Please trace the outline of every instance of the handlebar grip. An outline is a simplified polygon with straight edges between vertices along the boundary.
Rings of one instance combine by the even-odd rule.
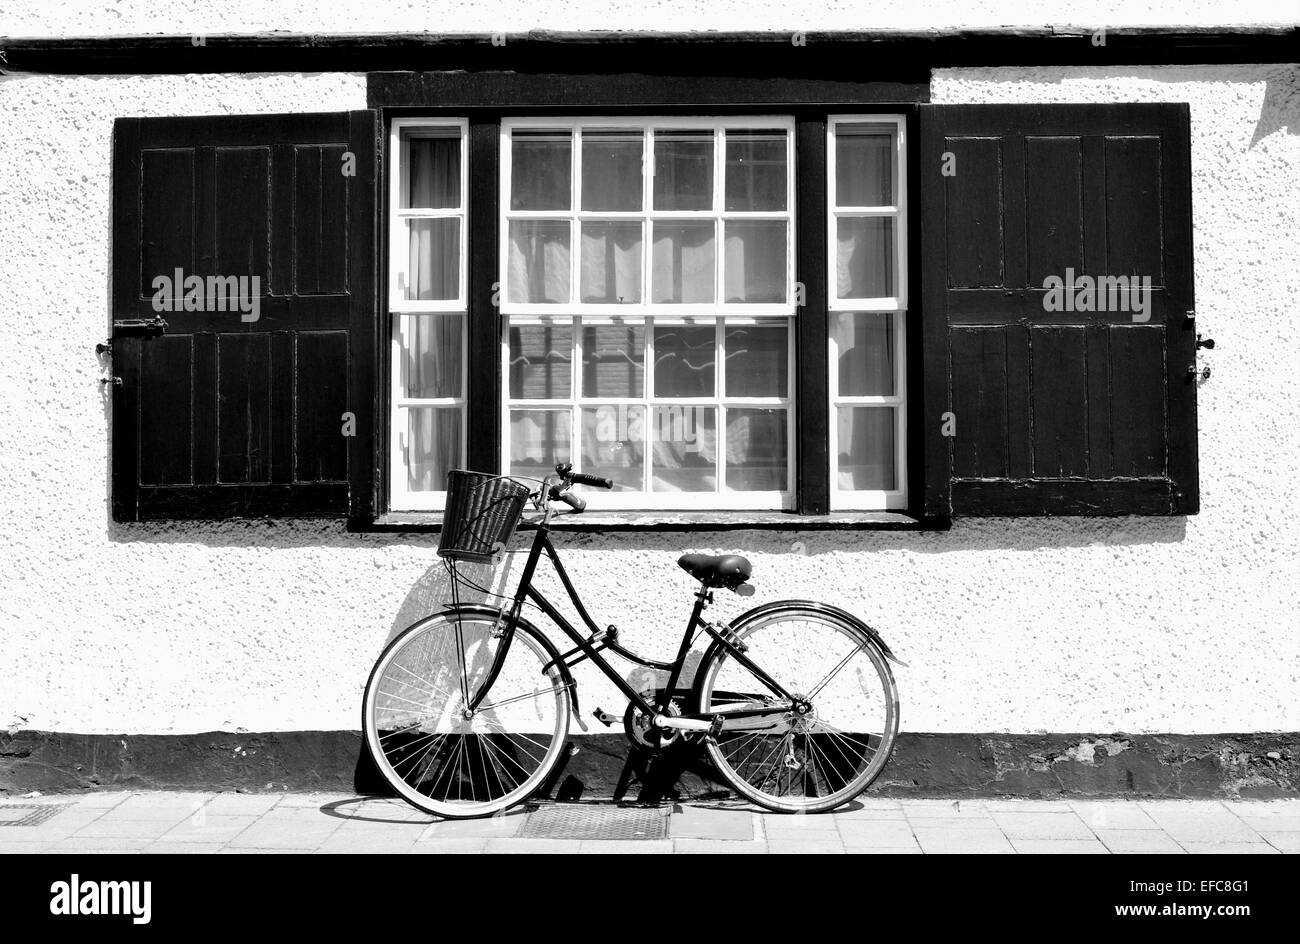
[[[613,489],[613,483],[610,479],[584,473],[571,473],[570,478],[573,483],[608,489]]]
[[[570,506],[576,513],[582,513],[586,507],[586,501],[583,499],[569,492],[564,492],[558,496],[559,500]]]

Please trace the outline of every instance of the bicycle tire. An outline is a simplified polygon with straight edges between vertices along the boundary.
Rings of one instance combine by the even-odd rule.
[[[706,750],[720,776],[739,794],[769,811],[800,813],[825,812],[847,803],[867,789],[888,762],[898,732],[899,706],[897,687],[883,650],[871,633],[833,610],[800,601],[769,605],[745,614],[732,624],[733,633],[748,647],[747,656],[791,693],[809,699],[813,709],[803,717],[790,710],[771,733],[726,729],[705,739]],[[766,688],[717,641],[704,654],[696,677],[695,698],[700,712],[708,716],[727,706],[761,705]],[[790,632],[771,631],[780,626],[816,628],[796,641]],[[819,706],[840,722],[856,726],[848,730],[818,714]],[[855,661],[857,684],[843,670]],[[827,672],[831,676],[813,696],[810,692]],[[855,687],[864,694],[852,705]],[[869,677],[862,674],[866,664],[872,669]],[[853,659],[860,652],[866,659]]]
[[[560,760],[567,738],[570,718],[569,681],[551,641],[527,623],[517,623],[501,670],[475,714],[465,718],[461,665],[471,693],[477,692],[505,638],[494,611],[479,607],[464,607],[433,614],[405,629],[384,650],[372,668],[363,699],[363,731],[374,765],[394,791],[413,806],[447,819],[488,817],[525,801],[546,781]],[[447,656],[460,651],[458,664]]]

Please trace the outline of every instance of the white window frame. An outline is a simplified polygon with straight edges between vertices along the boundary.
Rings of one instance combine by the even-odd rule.
[[[908,300],[906,140],[906,118],[899,114],[830,115],[827,126],[827,248],[826,271],[829,318],[836,313],[886,313],[892,316],[894,335],[894,396],[847,397],[839,395],[838,363],[840,351],[832,333],[828,353],[828,463],[830,510],[899,510],[907,507],[906,319]],[[897,176],[894,205],[873,207],[838,207],[836,189],[836,128],[843,124],[877,124],[895,134],[894,158]],[[895,489],[889,490],[844,490],[838,486],[838,408],[842,406],[889,406],[894,408]],[[847,217],[886,217],[894,220],[894,293],[893,297],[838,299],[837,220]]]
[[[390,342],[389,469],[389,509],[396,511],[421,511],[442,510],[446,500],[446,490],[414,491],[408,488],[407,438],[408,409],[423,407],[452,407],[461,409],[460,461],[454,465],[464,466],[468,436],[466,411],[467,355],[469,324],[467,302],[468,295],[467,226],[468,202],[468,123],[467,119],[394,118],[390,127],[388,148],[391,164],[388,198],[388,310],[392,322]],[[445,398],[412,398],[405,395],[401,382],[408,316],[462,317],[461,396]],[[455,299],[430,301],[406,300],[403,280],[409,260],[407,220],[453,218],[460,222],[458,293]],[[401,208],[403,183],[409,171],[409,146],[403,139],[403,132],[424,130],[455,131],[460,135],[460,205],[456,208]]]
[[[783,510],[795,506],[797,436],[795,355],[797,310],[795,205],[798,169],[795,160],[795,122],[793,116],[760,116],[514,117],[501,120],[499,197],[500,201],[499,267],[502,328],[500,340],[501,386],[500,391],[501,471],[510,474],[510,408],[570,410],[570,462],[581,472],[581,409],[592,405],[643,405],[647,411],[643,492],[601,492],[599,507],[610,510]],[[707,406],[717,410],[715,437],[724,441],[727,408],[780,408],[786,410],[786,489],[781,491],[732,491],[725,483],[725,449],[716,447],[717,492],[649,491],[655,423],[649,421],[654,406]],[[710,400],[656,397],[587,399],[581,396],[582,327],[615,324],[644,325],[648,333],[645,391],[652,387],[653,326],[668,324],[716,325],[715,396]],[[656,219],[714,219],[716,253],[713,303],[650,303],[653,249],[650,228]],[[570,303],[517,303],[507,298],[509,224],[515,219],[568,219],[570,226]],[[784,219],[786,223],[787,300],[783,303],[725,303],[725,222],[734,219]],[[644,221],[641,301],[635,304],[581,303],[581,222],[621,220]],[[786,207],[784,211],[725,211],[726,130],[754,130],[778,129],[786,131],[787,152]],[[582,126],[602,130],[639,130],[644,134],[641,211],[582,211]],[[670,131],[705,129],[714,131],[713,183],[716,209],[705,211],[653,210],[654,130]],[[510,211],[512,134],[515,129],[572,132],[571,210]],[[572,324],[571,400],[510,399],[509,331],[511,327]],[[787,328],[787,389],[784,397],[748,398],[725,396],[725,327],[783,320]]]

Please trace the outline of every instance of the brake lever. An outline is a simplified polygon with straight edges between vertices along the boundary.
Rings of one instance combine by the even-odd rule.
[[[575,513],[582,513],[585,509],[587,504],[585,500],[578,496],[566,491],[559,495],[558,499],[572,508]]]

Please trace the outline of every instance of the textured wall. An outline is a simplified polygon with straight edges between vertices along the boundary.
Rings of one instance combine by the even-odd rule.
[[[598,620],[618,622],[635,648],[667,654],[689,603],[690,580],[672,565],[681,550],[741,550],[755,561],[756,603],[794,594],[821,597],[856,611],[876,626],[911,668],[899,670],[904,729],[915,731],[1198,732],[1300,730],[1300,646],[1294,629],[1298,575],[1288,523],[1298,499],[1296,294],[1300,108],[1294,68],[946,72],[936,77],[935,100],[1187,100],[1193,109],[1198,310],[1220,347],[1206,357],[1216,373],[1201,391],[1202,515],[1185,520],[984,520],[959,522],[949,534],[752,533],[567,537],[569,568],[593,593]],[[1,79],[0,218],[7,223],[0,268],[8,341],[0,380],[0,458],[6,502],[0,558],[0,726],[50,731],[140,733],[357,728],[364,675],[385,640],[442,595],[432,537],[356,536],[323,524],[112,525],[106,505],[108,420],[93,345],[107,333],[110,119],[123,115],[346,109],[365,103],[361,77],[327,76]],[[582,672],[583,709],[621,707],[607,683]],[[742,601],[724,593],[720,610],[735,614]]]
[[[0,18],[0,35],[27,36],[242,33],[277,30],[297,32],[520,32],[533,29],[577,31],[599,29],[679,31],[686,19],[693,30],[741,31],[858,30],[1064,25],[1117,27],[1154,24],[1188,26],[1282,23],[1295,20],[1295,11],[1277,0],[1240,0],[1229,5],[1219,0],[1092,0],[1041,0],[1029,5],[1020,0],[972,0],[957,7],[948,0],[875,0],[869,5],[849,0],[809,0],[795,5],[781,0],[717,0],[684,8],[678,0],[607,0],[597,5],[588,0],[480,0],[471,5],[455,0],[379,0],[324,4],[311,0],[286,0],[272,4],[257,0],[174,0],[162,6],[153,0],[89,3],[84,0],[7,0]]]

